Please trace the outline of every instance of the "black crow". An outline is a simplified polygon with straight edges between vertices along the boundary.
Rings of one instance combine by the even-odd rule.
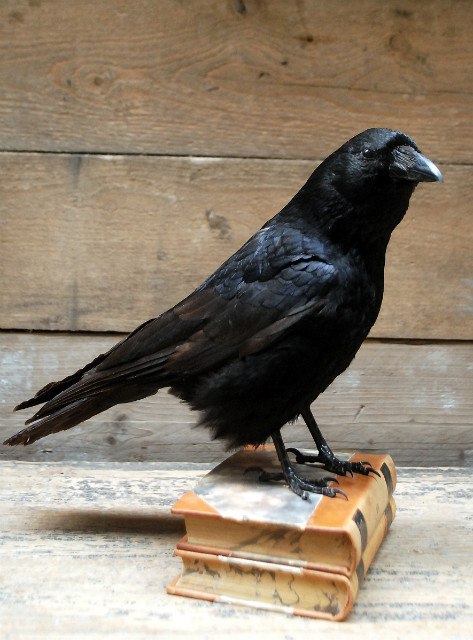
[[[307,499],[307,491],[333,496],[342,491],[327,487],[325,480],[316,485],[297,475],[290,462],[279,430],[301,414],[313,437],[319,454],[309,459],[338,474],[368,473],[373,470],[365,463],[351,464],[337,459],[323,438],[309,406],[351,362],[377,318],[383,296],[385,253],[392,232],[406,213],[410,198],[418,182],[443,181],[439,169],[419,152],[415,142],[403,133],[376,127],[354,137],[323,161],[292,200],[188,297],[158,317],[145,322],[114,347],[62,381],[51,383],[15,409],[46,403],[25,423],[29,426],[3,443],[9,445],[27,445],[51,433],[66,430],[117,404],[142,399],[165,387],[201,414],[199,424],[211,428],[214,438],[225,438],[230,448],[260,444],[272,437],[282,468],[282,474],[261,474],[261,479],[284,479],[295,493]],[[297,453],[299,461],[310,460]]]

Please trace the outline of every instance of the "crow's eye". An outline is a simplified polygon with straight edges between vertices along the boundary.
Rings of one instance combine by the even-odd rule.
[[[369,159],[373,158],[375,155],[375,151],[372,149],[368,148],[364,148],[361,153],[361,154],[364,158]]]

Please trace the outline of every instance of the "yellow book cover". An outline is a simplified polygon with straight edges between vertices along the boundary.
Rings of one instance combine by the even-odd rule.
[[[353,607],[360,585],[386,534],[395,513],[395,503],[392,497],[389,506],[380,519],[364,551],[357,568],[351,576],[280,563],[276,561],[258,561],[253,558],[236,557],[230,553],[219,554],[205,553],[182,542],[177,545],[175,552],[183,561],[183,570],[181,575],[168,586],[167,591],[172,594],[225,603],[235,604],[278,611],[290,614],[338,621],[344,619]]]
[[[310,502],[302,500],[282,483],[259,483],[254,474],[244,472],[251,466],[261,467],[268,471],[278,471],[279,464],[274,447],[262,447],[258,449],[245,448],[230,457],[204,477],[193,490],[186,493],[172,508],[172,513],[184,515],[187,534],[187,543],[193,547],[208,547],[211,552],[223,549],[234,556],[264,561],[277,561],[286,564],[339,573],[349,577],[354,573],[371,538],[382,516],[389,507],[391,496],[396,484],[396,471],[390,455],[356,454],[339,454],[352,461],[367,460],[380,475],[337,477],[338,485],[348,496],[348,501],[342,495],[332,498],[312,493]],[[316,465],[294,465],[299,473],[309,478],[331,475]]]

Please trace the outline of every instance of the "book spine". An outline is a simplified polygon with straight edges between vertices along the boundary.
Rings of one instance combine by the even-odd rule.
[[[356,568],[355,574],[357,578],[356,593],[365,577],[381,545],[388,532],[396,513],[396,508],[394,499],[392,496],[373,534],[369,540],[360,560]]]
[[[274,563],[256,562],[250,560],[185,551],[177,549],[175,553],[183,559],[183,571],[179,579],[167,587],[168,593],[201,599],[241,604],[257,608],[263,608],[292,614],[331,620],[337,620],[345,618],[354,603],[354,589],[356,577],[351,580],[341,575],[286,566]]]
[[[206,548],[212,553],[270,561],[275,558],[280,562],[296,566],[319,565],[324,571],[328,568],[347,574],[353,570],[361,556],[354,558],[353,544],[347,531],[332,531],[322,530],[316,532],[279,526],[263,524],[242,523],[229,520],[213,521],[211,528],[206,518],[192,515],[184,517],[188,537],[187,544],[188,548]]]
[[[361,492],[359,496],[352,495],[352,499],[357,506],[346,526],[353,548],[353,563],[348,573],[350,574],[355,570],[363,556],[368,545],[378,528],[380,521],[385,519],[385,511],[389,506],[396,483],[396,472],[391,456],[376,456],[378,463],[374,467],[380,473],[379,477],[372,474],[364,479],[371,484],[370,490]],[[353,479],[349,477],[339,477],[339,487],[349,489],[349,484]],[[355,454],[350,460],[356,462],[362,462],[363,454]],[[333,503],[324,503],[329,507],[333,507]],[[375,456],[370,456],[372,462]]]

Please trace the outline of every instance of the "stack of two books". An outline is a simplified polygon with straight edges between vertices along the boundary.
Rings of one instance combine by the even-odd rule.
[[[244,473],[250,467],[260,467],[268,471],[281,470],[273,447],[264,447],[257,450],[246,448],[230,457],[206,476],[193,491],[189,491],[173,506],[172,513],[184,515],[187,534],[176,546],[175,554],[183,560],[182,574],[168,586],[168,593],[202,599],[281,611],[292,614],[340,621],[347,616],[354,603],[361,583],[394,518],[395,504],[392,495],[396,482],[395,468],[391,456],[365,454],[345,455],[344,459],[355,461],[367,460],[380,475],[337,477],[339,485],[333,483],[347,494],[348,500],[339,495],[333,498],[312,494],[307,502],[294,494],[282,483],[259,483],[254,473]],[[313,465],[293,465],[306,478],[327,477],[327,472]]]

